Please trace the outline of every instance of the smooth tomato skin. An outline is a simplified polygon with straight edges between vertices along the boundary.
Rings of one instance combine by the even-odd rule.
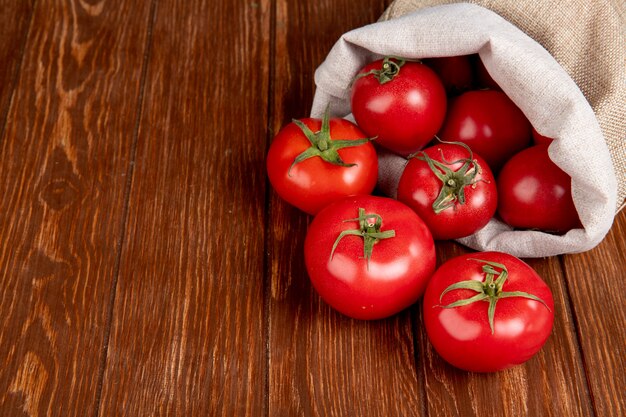
[[[397,76],[383,85],[371,74],[357,79],[353,84],[351,99],[352,113],[358,125],[370,137],[377,136],[376,143],[398,154],[406,156],[420,149],[431,140],[440,128],[445,116],[447,101],[445,89],[441,81],[434,71],[424,64],[413,62],[407,62],[401,67]],[[365,73],[371,70],[380,69],[382,65],[382,59],[365,66],[359,73]]]
[[[471,372],[494,372],[524,363],[537,353],[545,343],[552,330],[554,318],[554,302],[550,289],[531,267],[516,257],[501,252],[479,252],[453,258],[439,267],[429,282],[423,299],[423,310],[426,333],[432,345],[442,358],[454,366]],[[509,274],[502,291],[523,291],[541,298],[546,304],[548,308],[538,301],[517,297],[499,299],[497,303],[494,318],[494,334],[491,333],[488,318],[488,302],[480,301],[462,307],[446,308],[440,307],[477,294],[473,291],[464,289],[448,291],[440,301],[440,296],[447,287],[457,282],[471,279],[484,281],[485,275],[481,268],[483,264],[471,258],[501,263],[507,267]]]
[[[548,145],[536,145],[520,152],[505,164],[497,179],[499,198],[498,213],[504,222],[516,228],[529,229],[536,229],[549,232],[564,233],[571,229],[582,227],[572,199],[571,190],[571,178],[556,165],[548,156]]]
[[[299,127],[292,122],[283,127],[275,137],[269,149],[266,162],[269,180],[271,184],[281,198],[300,209],[310,214],[315,214],[332,202],[349,195],[370,194],[373,190],[377,181],[378,163],[376,151],[371,143],[341,149],[337,151],[345,162],[357,164],[351,167],[344,167],[331,164],[318,157],[313,157],[296,164],[289,170],[295,158],[309,147],[310,143]],[[354,124],[344,119],[330,119],[330,135],[333,140],[344,140],[366,138],[365,134]],[[319,131],[321,127],[321,120],[306,118],[300,120],[314,132]]]
[[[457,97],[450,103],[447,116],[439,135],[440,139],[447,141],[458,141],[466,143],[474,151],[483,157],[494,172],[498,171],[506,161],[516,153],[528,146],[531,140],[531,125],[522,112],[503,92],[491,90],[477,90],[467,92]]]
[[[474,81],[474,74],[470,56],[464,55],[462,56],[455,56],[424,59],[423,62],[428,66],[434,70],[441,80],[447,93],[450,94],[457,94],[470,89]]]
[[[486,225],[496,212],[497,206],[497,191],[495,179],[489,167],[482,157],[473,153],[473,158],[480,167],[474,186],[469,185],[465,187],[465,204],[456,203],[453,207],[445,209],[437,214],[432,207],[442,187],[442,181],[437,178],[426,162],[416,158],[411,158],[404,170],[399,182],[397,196],[398,200],[406,204],[413,209],[428,226],[436,240],[455,239],[471,235]],[[446,144],[438,144],[422,150],[432,159],[443,163],[455,172],[464,164],[460,162],[450,165],[443,161],[453,162],[465,158],[469,158],[469,152],[460,145]]]
[[[325,302],[338,311],[350,317],[365,320],[381,319],[396,314],[417,301],[423,292],[436,264],[434,243],[430,231],[417,215],[409,208],[396,200],[373,196],[355,196],[338,201],[320,211],[309,226],[304,245],[306,267],[313,286]],[[374,245],[369,267],[363,252],[363,238],[356,236],[346,236],[339,243],[331,260],[331,253],[334,242],[343,230],[359,229],[358,221],[346,221],[358,217],[358,208],[365,208],[367,213],[378,213],[382,218],[382,230],[395,230],[395,237],[380,240]]]

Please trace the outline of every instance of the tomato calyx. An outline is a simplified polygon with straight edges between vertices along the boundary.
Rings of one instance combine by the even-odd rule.
[[[542,299],[526,292],[518,291],[513,291],[509,292],[503,291],[504,284],[508,277],[508,270],[504,264],[473,258],[468,259],[473,260],[483,263],[482,269],[486,276],[485,281],[468,280],[458,282],[447,287],[440,295],[440,302],[445,294],[453,290],[464,289],[475,291],[478,294],[466,299],[461,299],[446,305],[439,305],[443,308],[454,308],[468,305],[478,301],[485,301],[489,303],[488,312],[488,316],[491,334],[494,334],[494,320],[497,301],[503,298],[520,297],[537,301],[541,303],[549,310],[551,310]]]
[[[455,144],[463,147],[467,149],[470,157],[453,161],[446,161],[444,157],[441,149],[439,149],[443,163],[433,159],[424,152],[420,151],[410,156],[426,162],[431,170],[442,183],[442,187],[437,197],[432,205],[433,211],[438,214],[447,209],[455,206],[457,202],[462,205],[465,204],[465,186],[474,186],[477,182],[486,180],[476,178],[482,171],[481,167],[475,159],[473,159],[473,154],[469,146],[461,142],[452,142],[440,141],[443,143]],[[463,161],[463,165],[455,172],[447,166],[455,164]]]
[[[344,148],[360,146],[374,139],[372,138],[365,138],[350,140],[332,140],[330,134],[330,109],[327,105],[322,121],[321,129],[314,133],[309,127],[300,120],[294,119],[293,123],[297,125],[308,140],[311,146],[301,153],[295,158],[288,171],[288,175],[290,175],[291,169],[297,164],[307,159],[314,157],[321,157],[325,162],[344,167],[349,167],[356,166],[356,164],[344,162],[337,151]]]
[[[372,75],[376,78],[381,85],[391,81],[399,74],[401,67],[405,64],[406,60],[396,57],[384,57],[382,64],[381,69],[374,69],[364,73],[359,74],[355,77],[354,82],[360,78]]]
[[[357,221],[359,222],[359,229],[343,230],[338,236],[333,245],[331,252],[331,260],[333,257],[336,249],[340,242],[344,237],[349,235],[362,237],[364,244],[364,258],[366,259],[368,268],[369,268],[369,260],[371,259],[373,251],[373,246],[382,239],[385,239],[395,237],[395,230],[389,230],[381,231],[382,223],[382,218],[379,214],[373,213],[366,213],[365,208],[359,208],[358,211],[359,215],[357,218],[344,220],[344,222]]]

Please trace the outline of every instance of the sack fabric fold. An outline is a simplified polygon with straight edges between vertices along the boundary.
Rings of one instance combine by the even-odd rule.
[[[544,47],[497,13],[475,4],[458,3],[421,8],[390,20],[383,20],[348,32],[339,39],[315,73],[316,90],[311,115],[319,118],[329,102],[333,116],[350,117],[350,85],[358,70],[367,63],[385,56],[396,56],[412,59],[473,54],[478,53],[490,75],[519,107],[539,133],[555,139],[549,149],[550,158],[572,178],[572,195],[584,229],[572,230],[563,235],[554,235],[537,231],[515,230],[495,218],[476,234],[458,241],[476,250],[498,250],[522,257],[540,257],[585,251],[597,245],[610,229],[618,203],[618,186],[612,156],[624,157],[623,149],[611,153],[593,108],[579,87],[566,71]],[[406,160],[389,152],[381,152],[379,156],[379,188],[393,198]],[[401,0],[397,0],[387,11],[383,19],[392,17]],[[619,140],[617,145],[624,147],[624,140]]]

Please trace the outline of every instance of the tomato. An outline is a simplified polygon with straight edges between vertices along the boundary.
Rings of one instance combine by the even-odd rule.
[[[474,78],[472,64],[469,56],[463,56],[458,56],[431,58],[422,60],[425,64],[434,70],[441,80],[447,93],[450,94],[458,94],[472,88]]]
[[[486,225],[493,216],[497,207],[497,191],[494,177],[485,161],[478,155],[472,153],[466,145],[442,143],[419,152],[408,162],[399,181],[397,198],[410,207],[422,218],[431,231],[435,239],[455,239],[471,235]]]
[[[306,269],[314,287],[324,301],[341,313],[356,319],[378,319],[387,317],[399,312],[415,302],[422,295],[427,282],[434,270],[436,261],[434,243],[430,232],[421,219],[408,207],[394,199],[372,196],[356,196],[343,199],[328,206],[316,215],[308,229],[304,245]]]
[[[531,125],[522,112],[503,92],[490,90],[478,90],[464,93],[450,103],[447,116],[439,135],[442,140],[464,142],[485,159],[494,172],[498,171],[506,160],[529,145],[531,138]]]
[[[535,229],[551,232],[564,233],[571,229],[581,227],[580,221],[572,199],[571,190],[571,178],[556,165],[548,156],[548,145],[537,145],[524,150],[513,157],[502,169],[497,179],[499,198],[498,213],[504,222],[516,228]]]
[[[543,135],[541,135],[533,126],[532,131],[532,135],[534,144],[538,145],[542,144],[543,145],[549,145],[553,140],[553,139]]]
[[[501,90],[500,86],[493,79],[487,70],[478,54],[472,55],[473,67],[476,78],[476,84],[481,88],[487,88],[495,90]]]
[[[423,314],[426,333],[433,347],[444,360],[461,369],[477,372],[491,372],[505,369],[526,362],[541,349],[551,332],[554,318],[554,302],[550,289],[531,267],[513,255],[497,252],[479,252],[454,258],[444,263],[435,273],[429,282],[423,299]]]
[[[399,154],[406,156],[420,149],[433,138],[441,126],[446,112],[446,93],[441,81],[432,69],[422,63],[386,58],[366,65],[357,75],[353,84],[351,99],[352,113],[357,123],[367,135],[377,137],[376,143]]]
[[[368,194],[372,192],[377,181],[378,161],[376,151],[370,141],[356,125],[344,119],[330,119],[328,108],[322,120],[307,118],[288,123],[275,137],[267,154],[267,169],[270,182],[280,197],[289,203],[310,214],[314,214],[330,203],[349,195]]]

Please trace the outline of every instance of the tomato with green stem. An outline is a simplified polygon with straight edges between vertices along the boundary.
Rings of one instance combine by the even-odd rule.
[[[352,113],[357,123],[367,135],[377,137],[376,143],[398,154],[406,156],[424,147],[434,136],[440,128],[445,116],[447,99],[443,84],[435,72],[430,68],[420,62],[413,62],[398,58],[387,57],[384,59],[372,62],[361,69],[352,85],[351,102]]]
[[[397,198],[410,207],[423,219],[437,240],[456,239],[468,236],[476,232],[486,225],[493,216],[497,207],[497,188],[492,172],[484,160],[463,143],[442,142],[415,154],[406,165],[398,185]]]
[[[537,353],[546,342],[552,330],[554,318],[554,300],[549,287],[529,265],[514,256],[499,252],[479,252],[452,258],[439,267],[429,282],[423,300],[424,323],[427,335],[433,347],[444,360],[458,368],[476,372],[493,372],[524,363]]]
[[[353,123],[347,120],[338,118],[331,118],[328,107],[322,120],[310,118],[295,120],[284,127],[275,137],[268,152],[266,164],[270,182],[280,197],[289,203],[310,214],[315,214],[325,206],[337,200],[350,195],[370,194],[376,185],[378,166],[377,154],[369,138]]]
[[[435,267],[435,247],[430,231],[418,216],[408,207],[394,199],[372,196],[356,196],[343,199],[328,206],[317,214],[308,228],[304,246],[305,265],[313,286],[325,302],[343,314],[356,319],[381,319],[397,313],[414,303],[422,295],[427,282]]]

